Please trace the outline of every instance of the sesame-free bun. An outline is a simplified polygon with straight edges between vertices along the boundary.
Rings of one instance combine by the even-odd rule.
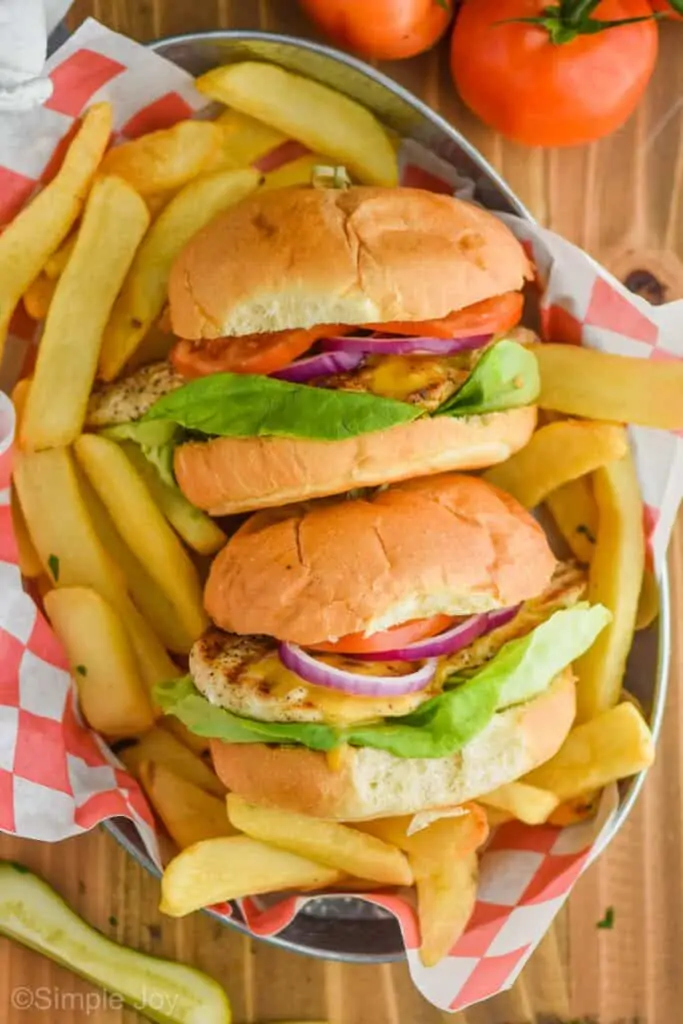
[[[528,442],[536,425],[536,407],[530,406],[481,416],[424,418],[390,428],[338,441],[272,437],[218,438],[205,442],[192,442],[177,447],[174,456],[175,479],[190,503],[214,516],[229,515],[342,493],[360,487],[367,487],[456,470],[475,470],[503,462]]]
[[[195,339],[244,335],[336,323],[355,324],[434,319],[494,296],[521,289],[530,269],[524,250],[509,229],[491,213],[461,200],[417,189],[355,187],[348,190],[297,188],[257,192],[224,212],[195,235],[176,260],[168,282],[172,330],[182,338]]]
[[[251,802],[329,819],[350,821],[405,814],[464,803],[519,778],[551,758],[562,745],[575,717],[575,685],[571,669],[566,669],[539,697],[496,714],[485,728],[456,754],[434,759],[401,758],[384,751],[367,747],[347,748],[339,763],[331,766],[325,754],[297,746],[283,747],[260,744],[229,744],[212,739],[211,750],[215,771],[228,788]]]
[[[239,634],[264,634],[303,645],[317,644],[359,632],[371,634],[394,625],[439,614],[466,615],[518,604],[539,594],[548,584],[557,563],[540,526],[513,498],[478,478],[453,473],[403,482],[366,499],[329,501],[255,513],[234,535],[213,562],[205,589],[205,608],[218,627]]]

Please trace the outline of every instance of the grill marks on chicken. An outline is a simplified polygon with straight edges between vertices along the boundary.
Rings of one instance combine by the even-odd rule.
[[[469,375],[475,361],[473,352],[466,352],[453,357],[446,357],[423,355],[395,356],[368,356],[359,367],[351,371],[314,379],[311,383],[315,386],[334,390],[366,393],[381,397],[394,398],[431,412],[435,410],[457,392]]]
[[[187,381],[175,372],[170,363],[161,361],[151,364],[113,383],[98,386],[91,395],[86,416],[86,427],[98,428],[130,422],[138,419],[146,413],[158,399],[166,394],[183,386]]]

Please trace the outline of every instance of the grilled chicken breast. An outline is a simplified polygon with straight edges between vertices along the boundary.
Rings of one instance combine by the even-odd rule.
[[[456,356],[446,357],[427,355],[407,355],[369,356],[354,370],[315,379],[311,382],[314,386],[343,391],[364,392],[380,397],[393,398],[430,411],[435,410],[456,392],[466,380],[476,360],[478,353],[467,351]]]
[[[447,676],[484,665],[507,642],[527,634],[559,609],[570,607],[580,600],[586,588],[586,574],[572,563],[561,563],[546,591],[536,599],[526,602],[510,622],[477,640],[467,648],[441,660],[435,681],[425,690],[397,698],[359,698],[309,684],[285,668],[278,657],[277,642],[268,637],[231,635],[213,627],[193,646],[190,656],[190,671],[198,689],[212,703],[226,708],[239,716],[273,722],[326,723],[344,725],[407,714],[438,692]],[[393,675],[411,670],[407,663],[364,662],[339,656],[323,656],[331,663],[359,672]]]
[[[90,398],[86,418],[86,427],[98,428],[130,422],[143,416],[160,397],[188,383],[185,379],[175,372],[170,363],[164,361],[154,363],[140,369],[116,382],[98,387],[94,390]]]

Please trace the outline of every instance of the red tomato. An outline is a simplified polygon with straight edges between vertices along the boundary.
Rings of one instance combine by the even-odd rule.
[[[454,28],[451,49],[451,72],[463,101],[487,124],[509,138],[528,145],[553,146],[583,144],[611,133],[629,118],[641,98],[655,66],[658,44],[657,26],[654,20],[639,21],[590,34],[579,34],[565,42],[541,25],[525,23],[519,19],[540,18],[555,31],[570,30],[569,22],[548,14],[548,0],[464,0]],[[647,0],[601,0],[590,14],[591,20],[608,21],[646,17],[652,13]],[[577,7],[582,0],[572,0]]]
[[[365,325],[375,330],[399,335],[433,337],[450,339],[481,334],[497,334],[508,330],[517,325],[521,318],[523,307],[523,295],[518,292],[510,292],[480,302],[455,312],[439,320],[407,322],[393,322],[386,324]]]
[[[411,57],[428,49],[442,36],[448,25],[452,12],[452,0],[300,0],[301,6],[316,24],[340,46],[370,58],[389,60]]]
[[[328,653],[348,654],[353,655],[389,651],[438,634],[448,628],[456,620],[443,614],[421,620],[414,620],[366,637],[361,633],[347,635],[334,643],[325,643],[311,646],[312,650]]]
[[[189,379],[222,372],[253,374],[270,374],[282,369],[305,352],[321,337],[349,333],[350,327],[343,325],[322,325],[306,330],[293,330],[236,337],[225,337],[197,342],[178,340],[170,354],[170,361],[179,374]]]
[[[668,0],[649,0],[654,11],[666,13],[670,19],[683,20],[683,13],[677,13],[673,8]]]

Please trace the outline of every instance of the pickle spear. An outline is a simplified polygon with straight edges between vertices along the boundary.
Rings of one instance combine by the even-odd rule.
[[[218,983],[198,970],[178,963],[157,958],[120,946],[84,922],[47,883],[22,866],[12,862],[0,861],[0,933],[46,956],[120,998],[150,1020],[163,1024],[231,1024],[231,1011],[227,996]]]

